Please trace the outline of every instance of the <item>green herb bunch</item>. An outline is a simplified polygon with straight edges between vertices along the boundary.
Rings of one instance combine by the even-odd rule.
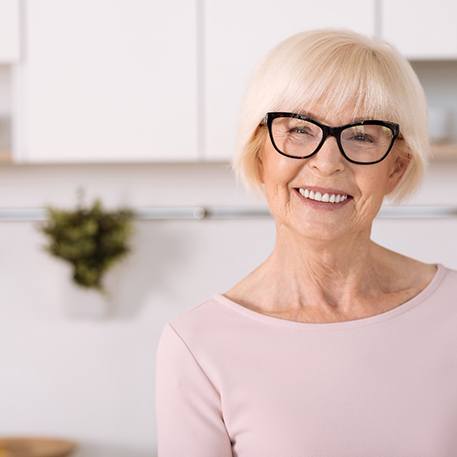
[[[103,277],[113,264],[130,252],[130,248],[127,243],[133,229],[134,212],[126,207],[115,211],[107,211],[103,209],[101,201],[97,198],[91,207],[85,209],[80,203],[76,210],[61,210],[50,206],[46,206],[47,218],[45,223],[39,227],[40,231],[49,237],[49,245],[43,246],[45,250],[54,256],[69,262],[73,268],[72,278],[78,285],[88,288],[94,288],[104,295],[108,294],[102,282]]]

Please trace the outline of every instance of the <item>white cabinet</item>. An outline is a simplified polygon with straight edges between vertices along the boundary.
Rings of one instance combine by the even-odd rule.
[[[172,0],[160,3],[147,0],[0,0],[0,63],[21,58],[14,71],[14,153],[16,162],[105,162],[229,160],[233,156],[240,103],[249,78],[255,66],[268,50],[291,34],[318,27],[346,27],[370,36],[379,33],[409,58],[457,58],[457,3],[452,0],[437,0],[431,5],[424,1],[412,4],[402,0],[361,0],[307,2],[302,0],[232,0]],[[19,47],[19,16],[23,30]]]
[[[453,0],[436,0],[429,2],[424,0],[413,2],[405,0],[381,0],[381,33],[382,37],[396,46],[403,55],[410,59],[438,59],[457,58],[457,2]]]
[[[17,73],[18,96],[19,96],[16,158],[17,162],[63,162],[176,161],[197,159],[197,94],[195,1],[175,0],[160,3],[146,0],[29,0],[25,2],[25,58]]]
[[[20,52],[19,39],[19,0],[0,0],[0,64],[16,63],[19,59]]]
[[[346,27],[371,36],[375,35],[375,1],[347,0],[343,2],[338,0],[325,0],[314,2],[299,0],[274,1],[256,0],[243,1],[239,0],[228,1],[213,0],[205,2],[204,19],[204,74],[205,142],[204,146],[205,160],[229,160],[234,152],[237,118],[242,95],[251,71],[264,54],[281,40],[292,34],[308,29],[327,26]]]

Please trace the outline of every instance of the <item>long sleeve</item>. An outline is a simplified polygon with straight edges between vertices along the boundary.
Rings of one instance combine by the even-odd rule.
[[[233,457],[230,439],[223,421],[220,406],[220,397],[214,386],[203,370],[187,345],[171,324],[167,322],[160,337],[156,353],[156,413],[158,457]]]

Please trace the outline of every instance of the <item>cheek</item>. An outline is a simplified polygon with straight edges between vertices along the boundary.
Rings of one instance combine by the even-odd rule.
[[[272,152],[273,156],[268,153],[264,159],[263,171],[264,169],[264,179],[267,186],[288,186],[292,180],[296,177],[300,167],[299,162],[295,163],[292,159],[282,156],[276,152]]]
[[[385,165],[382,161],[380,164],[369,166],[361,166],[366,168],[359,169],[354,174],[354,178],[362,200],[366,198],[375,199],[382,199],[386,189],[388,171],[387,162]]]
[[[355,209],[354,216],[358,224],[365,225],[365,223],[371,222],[376,216],[379,211],[384,199],[385,175],[375,174],[371,174],[368,176],[364,176],[364,179],[357,182],[357,186],[359,194],[354,201]]]
[[[354,214],[355,223],[359,225],[365,225],[371,222],[376,216],[380,209],[384,199],[385,190],[387,179],[387,167],[384,165],[370,170],[362,169],[354,173],[355,187],[358,191],[358,195],[354,200],[355,209]]]

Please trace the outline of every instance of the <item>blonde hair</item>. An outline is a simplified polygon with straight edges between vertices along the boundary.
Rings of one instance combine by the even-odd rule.
[[[311,106],[323,106],[330,112],[339,113],[345,106],[353,105],[353,117],[377,118],[397,122],[408,151],[412,156],[409,166],[393,191],[386,197],[396,204],[412,195],[420,185],[428,162],[430,148],[427,127],[427,105],[425,93],[416,74],[407,60],[390,44],[383,40],[369,37],[344,28],[320,28],[295,34],[285,39],[268,52],[255,68],[244,94],[238,121],[237,144],[231,165],[238,182],[242,182],[247,190],[259,195],[265,195],[260,177],[258,163],[258,155],[264,143],[267,133],[266,128],[258,128],[267,111],[309,111]]]

